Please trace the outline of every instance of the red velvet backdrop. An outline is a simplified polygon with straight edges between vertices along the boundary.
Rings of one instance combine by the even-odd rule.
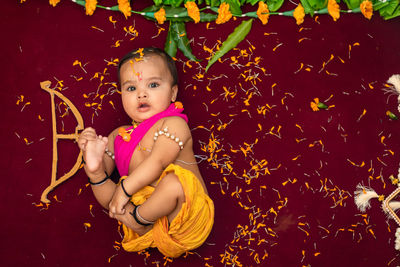
[[[200,167],[216,209],[215,223],[212,233],[205,244],[186,256],[170,261],[154,249],[142,254],[124,252],[118,244],[121,240],[117,222],[110,219],[95,201],[82,170],[49,194],[50,206],[39,204],[42,191],[50,184],[52,153],[52,132],[50,95],[39,88],[41,81],[48,80],[76,105],[84,118],[85,126],[93,126],[103,135],[129,120],[122,110],[119,95],[110,83],[116,81],[116,67],[106,63],[120,57],[133,48],[147,46],[164,46],[168,25],[158,25],[135,14],[126,20],[121,13],[97,9],[93,16],[86,16],[84,9],[71,1],[63,0],[54,9],[46,1],[28,0],[22,4],[17,1],[2,2],[1,109],[2,192],[0,198],[2,203],[1,260],[7,266],[181,266],[221,265],[318,266],[394,266],[400,263],[394,244],[396,225],[393,220],[387,221],[377,201],[372,201],[372,208],[363,214],[356,210],[353,198],[357,183],[371,185],[378,193],[387,195],[395,189],[388,177],[398,173],[400,148],[398,140],[400,122],[390,120],[385,114],[388,109],[398,115],[396,98],[384,94],[384,84],[391,75],[400,72],[400,20],[383,21],[376,13],[370,22],[358,14],[345,14],[335,23],[330,16],[307,17],[301,26],[297,26],[293,18],[273,16],[265,27],[256,19],[247,38],[206,72],[195,63],[185,64],[186,59],[178,52],[177,62],[180,78],[180,100],[184,103],[195,142],[194,151],[203,158]],[[225,38],[243,20],[237,19],[223,25],[187,23],[188,36],[192,41],[193,53],[202,60],[200,66],[205,67],[209,53],[205,47],[212,48]],[[67,172],[74,163],[79,152],[74,141],[59,141],[58,177]],[[76,123],[72,114],[60,100],[56,100],[58,133],[73,133]],[[331,108],[315,112],[311,110],[310,103],[315,97],[323,101]],[[133,9],[138,10],[150,4],[134,0]],[[123,28],[132,26],[137,31],[137,35],[127,35]],[[288,2],[286,11],[296,7]],[[105,5],[113,5],[115,1],[106,1]],[[73,64],[77,59],[83,66]],[[109,19],[116,20],[115,26]]]

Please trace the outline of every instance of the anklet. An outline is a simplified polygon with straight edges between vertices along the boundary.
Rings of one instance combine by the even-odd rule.
[[[122,189],[125,194],[128,198],[131,198],[133,196],[130,194],[128,194],[125,188],[123,183],[124,179],[122,179],[120,183]]]
[[[152,225],[156,222],[151,222],[144,219],[140,216],[137,210],[139,206],[136,206],[136,204],[134,209],[133,212],[130,213],[137,223],[143,226],[147,226]],[[137,218],[139,217],[142,221],[141,221]],[[141,222],[144,221],[145,223]]]
[[[107,173],[108,172],[104,171],[106,175],[106,177],[102,180],[98,182],[92,182],[88,176],[88,181],[91,185],[96,186],[104,184],[107,180],[111,178]]]
[[[114,160],[115,160],[115,156],[112,152],[107,149],[109,148],[106,148],[105,151],[106,154]]]

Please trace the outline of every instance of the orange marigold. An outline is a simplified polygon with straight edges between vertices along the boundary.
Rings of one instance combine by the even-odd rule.
[[[314,101],[310,102],[310,107],[311,107],[313,111],[319,111],[319,109],[318,105],[320,102],[319,103],[319,98],[314,98]]]
[[[269,12],[267,4],[262,1],[258,1],[259,5],[258,7],[257,14],[258,17],[261,21],[263,25],[267,24],[269,17]]]
[[[200,20],[200,12],[198,7],[195,2],[191,1],[186,3],[185,2],[185,6],[187,10],[189,17],[190,17],[195,21],[193,22],[198,23]]]
[[[94,12],[96,8],[97,4],[97,0],[86,0],[85,7],[86,11],[86,15],[92,15]]]
[[[130,0],[118,0],[118,6],[119,10],[123,13],[126,19],[131,15],[131,7],[129,1]]]
[[[338,20],[340,16],[340,8],[336,1],[334,0],[329,0],[328,3],[328,11],[331,16],[332,17],[334,21]]]
[[[232,16],[232,14],[229,9],[229,4],[225,2],[223,2],[220,6],[218,10],[218,16],[216,20],[216,24],[222,24],[230,20]]]
[[[296,20],[297,25],[299,25],[303,23],[304,22],[305,12],[303,7],[300,2],[294,11],[293,14],[293,15]]]
[[[176,101],[175,103],[174,101],[175,108],[178,109],[183,109],[183,105],[182,102],[178,101]]]
[[[360,5],[360,9],[365,18],[369,19],[370,20],[373,14],[373,3],[368,0],[364,0]]]
[[[49,0],[50,6],[51,4],[54,8],[60,1],[61,0]]]
[[[160,10],[154,13],[154,15],[156,19],[159,24],[163,24],[166,19],[166,13],[164,9],[165,8],[160,8]]]

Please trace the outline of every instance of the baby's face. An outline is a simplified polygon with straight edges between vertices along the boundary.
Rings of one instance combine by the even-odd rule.
[[[175,101],[178,88],[177,85],[172,86],[173,79],[165,61],[161,56],[155,55],[150,55],[142,58],[138,61],[134,59],[126,61],[121,67],[120,73],[122,100],[123,106],[125,111],[129,117],[137,122],[141,122],[149,118],[154,115],[167,109],[171,102]]]

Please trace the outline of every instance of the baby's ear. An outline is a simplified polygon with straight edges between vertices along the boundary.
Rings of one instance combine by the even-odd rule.
[[[172,94],[171,101],[174,102],[176,101],[178,90],[178,86],[177,84],[173,86],[172,87]]]

